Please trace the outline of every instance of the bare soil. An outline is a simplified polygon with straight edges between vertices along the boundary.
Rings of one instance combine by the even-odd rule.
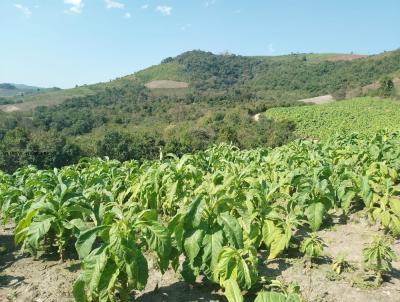
[[[21,109],[16,106],[12,105],[1,105],[0,108],[0,110],[7,113],[12,112],[18,111]]]
[[[322,95],[324,96],[320,96],[312,98],[297,100],[300,102],[308,103],[321,104],[325,104],[334,102],[335,100],[332,95]]]
[[[20,111],[27,111],[35,109],[37,107],[42,106],[46,107],[55,106],[62,103],[62,102],[66,100],[60,99],[54,99],[48,98],[50,99],[45,99],[41,100],[19,103],[11,105],[0,105],[0,111],[7,112],[5,113]]]
[[[148,88],[151,89],[175,89],[188,88],[189,84],[185,82],[181,82],[168,80],[155,80],[157,81],[152,81],[144,85]]]
[[[361,58],[365,58],[369,56],[367,55],[349,54],[340,54],[336,55],[333,55],[327,58],[327,61],[349,61]]]
[[[377,226],[369,224],[365,219],[354,216],[347,224],[335,223],[329,228],[319,232],[320,237],[325,241],[324,255],[311,269],[301,257],[293,256],[260,263],[260,274],[279,279],[285,282],[295,282],[299,284],[304,297],[307,301],[324,302],[380,302],[400,302],[400,262],[394,262],[393,271],[389,274],[381,287],[377,289],[368,289],[353,285],[367,275],[362,266],[362,251],[364,244],[370,242],[375,234],[380,232]],[[43,255],[36,260],[28,255],[21,255],[13,245],[12,227],[0,227],[0,245],[8,247],[6,251],[0,251],[0,301],[43,302],[61,302],[72,301],[71,290],[72,284],[79,273],[79,262],[75,260],[68,260],[64,263],[60,263],[58,259]],[[226,301],[218,287],[201,280],[195,285],[190,285],[183,281],[179,274],[169,270],[163,275],[155,269],[153,258],[148,257],[150,270],[148,285],[144,291],[135,295],[136,301],[147,302],[217,302]],[[355,267],[355,271],[345,273],[332,280],[331,262],[340,255],[344,255],[345,259]],[[393,244],[396,253],[400,259],[400,240]],[[265,253],[260,251],[260,258],[265,259]]]

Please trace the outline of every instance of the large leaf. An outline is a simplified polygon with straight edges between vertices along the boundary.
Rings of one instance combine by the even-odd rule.
[[[206,273],[209,276],[211,276],[218,261],[218,258],[223,245],[223,235],[221,230],[220,230],[213,233],[205,235],[202,242],[203,246],[203,253],[202,257],[203,265],[207,266]]]
[[[98,233],[103,230],[107,228],[109,228],[109,226],[99,226],[87,230],[82,232],[79,236],[75,244],[75,247],[78,253],[80,259],[82,259],[86,257],[91,252],[93,244],[95,241]]]
[[[189,206],[185,216],[185,227],[187,227],[191,226],[192,228],[196,228],[199,226],[202,219],[203,212],[206,206],[206,203],[202,196],[196,196],[193,200],[191,204]]]
[[[139,249],[131,245],[131,246],[124,245],[124,252],[125,250],[124,257],[125,267],[124,267],[128,277],[128,283],[132,289],[143,290],[147,284],[148,274],[148,267],[147,260]]]
[[[275,292],[269,292],[261,291],[257,296],[254,302],[287,302],[287,300],[285,296],[283,294]]]
[[[288,247],[291,238],[290,234],[285,234],[282,229],[274,225],[272,221],[267,220],[264,224],[262,229],[263,235],[263,239],[266,245],[269,249],[269,254],[268,259],[273,259],[275,258]]]
[[[308,206],[305,213],[308,219],[308,220],[310,227],[313,231],[317,231],[320,227],[321,226],[326,212],[326,208],[324,204],[321,202],[315,202],[317,203],[313,203]]]
[[[148,242],[148,244],[151,250],[156,251],[159,259],[159,264],[161,272],[164,273],[167,269],[169,265],[169,262],[171,250],[171,237],[167,228],[166,228],[156,221],[150,221],[144,220],[137,224],[140,229],[141,226],[144,235]]]
[[[225,235],[233,246],[237,248],[243,248],[243,235],[242,230],[238,221],[235,217],[231,216],[228,212],[223,212],[225,213],[220,214],[218,218],[218,222],[223,228]]]
[[[85,282],[82,278],[78,278],[74,283],[72,292],[75,300],[75,302],[87,302],[88,300],[86,295],[85,286]]]
[[[199,229],[192,233],[185,239],[184,244],[184,248],[187,255],[191,264],[193,264],[195,257],[199,254],[201,246],[200,245],[203,239],[204,234],[203,230]]]
[[[27,231],[27,235],[26,240],[30,249],[33,253],[35,256],[39,246],[39,241],[44,238],[45,235],[49,232],[51,225],[52,221],[54,221],[54,217],[50,217],[40,221],[35,221],[31,223]]]
[[[228,302],[243,302],[244,300],[236,280],[230,279],[228,280],[226,280],[224,284],[225,290],[225,297],[227,298]]]

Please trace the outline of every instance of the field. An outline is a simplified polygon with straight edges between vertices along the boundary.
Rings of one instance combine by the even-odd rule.
[[[79,164],[58,169],[40,170],[30,166],[20,169],[12,175],[0,174],[0,203],[2,219],[8,224],[1,229],[0,295],[10,301],[71,301],[73,296],[76,301],[131,301],[134,297],[139,301],[256,301],[399,301],[400,267],[394,254],[399,254],[400,214],[399,182],[400,178],[400,132],[380,131],[373,135],[342,135],[323,142],[299,140],[275,149],[264,148],[242,151],[225,144],[179,158],[171,155],[140,164],[135,161],[123,162],[98,159],[83,159]],[[16,252],[12,236],[22,252]]]
[[[398,130],[400,123],[400,103],[397,101],[384,100],[375,98],[355,98],[357,99],[346,100],[328,104],[290,108],[273,108],[266,113],[266,116],[275,120],[288,120],[296,122],[296,132],[299,136],[312,138],[327,139],[339,132],[357,132],[363,134],[372,134],[381,129]]]

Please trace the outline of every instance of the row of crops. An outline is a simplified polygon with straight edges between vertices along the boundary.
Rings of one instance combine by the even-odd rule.
[[[200,275],[224,288],[228,301],[242,301],[241,291],[257,290],[256,301],[302,301],[297,293],[286,294],[262,290],[262,279],[257,268],[261,256],[270,259],[285,254],[286,249],[296,247],[305,253],[319,244],[314,232],[324,227],[329,217],[338,212],[347,216],[350,212],[362,210],[373,220],[379,222],[384,231],[394,236],[400,236],[400,200],[398,196],[400,164],[400,132],[382,131],[371,137],[363,137],[356,134],[336,137],[325,143],[298,140],[280,148],[242,151],[228,145],[216,146],[205,151],[179,158],[169,155],[157,161],[146,162],[141,165],[134,161],[123,162],[99,159],[84,159],[78,164],[54,170],[38,170],[33,167],[22,168],[11,175],[0,173],[0,203],[2,219],[15,221],[15,242],[34,256],[50,247],[55,247],[61,259],[75,255],[82,260],[81,274],[73,286],[75,301],[129,301],[134,290],[142,290],[146,285],[149,271],[147,259],[155,256],[161,273],[171,268],[180,272],[187,282],[193,282]]]
[[[396,101],[368,97],[341,101],[323,105],[282,108],[273,108],[267,111],[267,117],[277,120],[289,120],[295,122],[296,126],[296,133],[301,137],[310,137],[324,139],[330,139],[336,132],[341,131],[348,133],[355,131],[359,133],[370,135],[381,129],[386,128],[395,131],[400,123],[400,103]]]

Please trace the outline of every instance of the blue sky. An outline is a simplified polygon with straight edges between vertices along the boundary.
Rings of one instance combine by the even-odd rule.
[[[0,0],[0,82],[24,83],[46,87],[55,86],[65,88],[80,84],[87,84],[110,80],[158,63],[165,57],[174,56],[188,50],[201,49],[219,53],[225,51],[243,55],[276,55],[294,52],[337,52],[369,54],[400,48],[400,0],[208,0]]]

